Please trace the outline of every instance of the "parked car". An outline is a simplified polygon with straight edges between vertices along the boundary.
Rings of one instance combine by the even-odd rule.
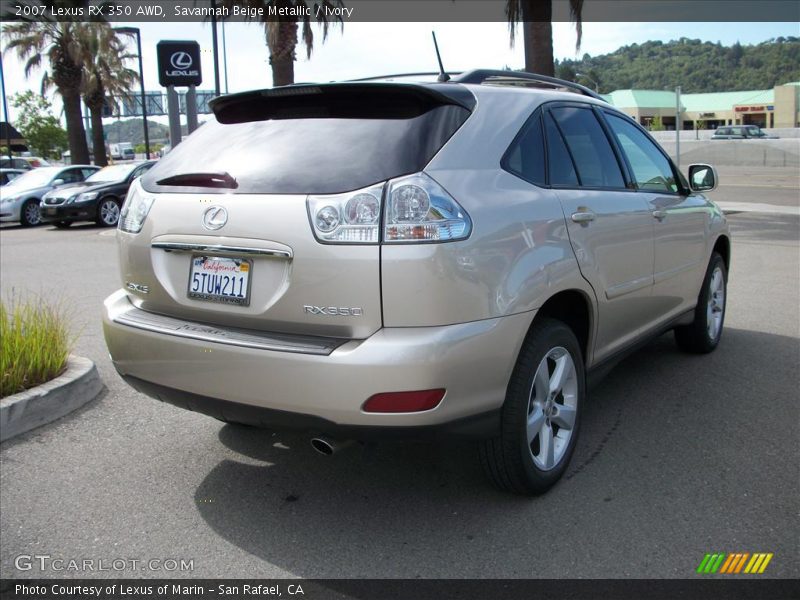
[[[673,329],[679,348],[700,354],[715,350],[723,330],[731,238],[723,212],[704,194],[717,185],[711,165],[689,165],[687,180],[644,128],[582,85],[524,73],[480,70],[464,73],[445,83],[362,82],[303,85],[223,96],[210,101],[216,118],[192,134],[131,187],[117,231],[123,287],[105,300],[104,333],[116,371],[134,388],[157,399],[228,422],[308,431],[316,450],[331,455],[344,441],[461,434],[479,438],[483,466],[498,487],[522,494],[542,493],[560,479],[573,455],[586,399],[587,382],[642,342]]]
[[[130,163],[108,166],[94,173],[84,181],[60,187],[44,195],[40,204],[42,221],[46,223],[53,223],[60,228],[66,228],[76,221],[93,221],[102,226],[112,227],[117,225],[121,208],[131,182],[151,168],[156,161]]]
[[[115,144],[110,144],[109,149],[109,154],[112,159],[117,160],[135,160],[135,152],[131,143],[117,143]]]
[[[716,129],[711,139],[779,139],[778,136],[770,135],[766,133],[759,127],[755,125],[741,125],[743,126],[720,127]]]
[[[22,169],[10,168],[0,168],[0,186],[4,186],[20,175],[26,172],[26,171]]]
[[[0,197],[0,222],[19,222],[24,226],[33,226],[41,223],[41,216],[39,206],[42,196],[51,190],[61,185],[81,181],[99,169],[99,167],[88,165],[76,165],[67,167],[41,167],[27,172],[3,187]]]
[[[0,168],[12,168],[16,169],[29,170],[40,167],[46,166],[50,166],[49,162],[43,158],[30,156],[4,156],[0,158]]]

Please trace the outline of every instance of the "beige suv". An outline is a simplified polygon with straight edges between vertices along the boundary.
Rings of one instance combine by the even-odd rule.
[[[716,187],[716,174],[709,165],[691,165],[686,179],[640,125],[582,86],[533,75],[480,69],[441,83],[357,82],[294,86],[220,97],[211,102],[215,116],[132,185],[123,209],[118,234],[122,288],[105,300],[104,333],[116,369],[133,387],[154,398],[229,422],[308,431],[317,450],[332,454],[344,441],[446,435],[477,437],[486,471],[500,488],[524,494],[544,492],[563,474],[576,446],[588,375],[603,370],[641,342],[672,329],[681,349],[708,353],[720,342],[731,244],[725,216],[703,193]]]

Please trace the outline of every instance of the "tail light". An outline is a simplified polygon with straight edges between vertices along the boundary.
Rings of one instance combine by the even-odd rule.
[[[360,190],[343,194],[321,196],[313,195],[308,198],[309,216],[316,238],[323,243],[361,243],[374,244],[380,241],[388,243],[444,242],[465,239],[470,235],[472,224],[468,214],[438,183],[424,173],[417,173]],[[383,214],[383,232],[380,231],[381,213]]]
[[[119,225],[120,230],[130,233],[139,233],[151,208],[155,198],[151,195],[143,191],[138,179],[131,184],[120,214]]]

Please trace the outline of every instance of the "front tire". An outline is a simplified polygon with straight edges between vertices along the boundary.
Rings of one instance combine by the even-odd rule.
[[[25,202],[21,208],[20,222],[23,227],[27,227],[39,225],[41,222],[41,214],[38,200],[30,199]]]
[[[541,494],[554,485],[565,472],[574,451],[578,436],[581,411],[585,394],[585,376],[582,352],[578,341],[572,330],[562,322],[547,318],[536,323],[528,334],[510,381],[505,402],[502,409],[501,432],[498,437],[484,441],[480,448],[481,461],[487,474],[496,486],[502,490],[525,495]]]
[[[120,217],[120,204],[114,198],[102,198],[98,204],[96,221],[98,225],[108,227],[113,227],[117,225]]]
[[[690,325],[676,327],[674,331],[677,345],[683,351],[693,353],[708,353],[714,350],[719,343],[722,333],[726,308],[727,286],[727,271],[724,260],[721,255],[715,252],[712,256],[708,266],[696,307],[693,321]]]

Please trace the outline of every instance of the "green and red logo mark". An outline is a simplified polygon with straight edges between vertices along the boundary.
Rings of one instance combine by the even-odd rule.
[[[743,553],[706,553],[696,571],[699,574],[762,574],[773,557],[773,553]]]

